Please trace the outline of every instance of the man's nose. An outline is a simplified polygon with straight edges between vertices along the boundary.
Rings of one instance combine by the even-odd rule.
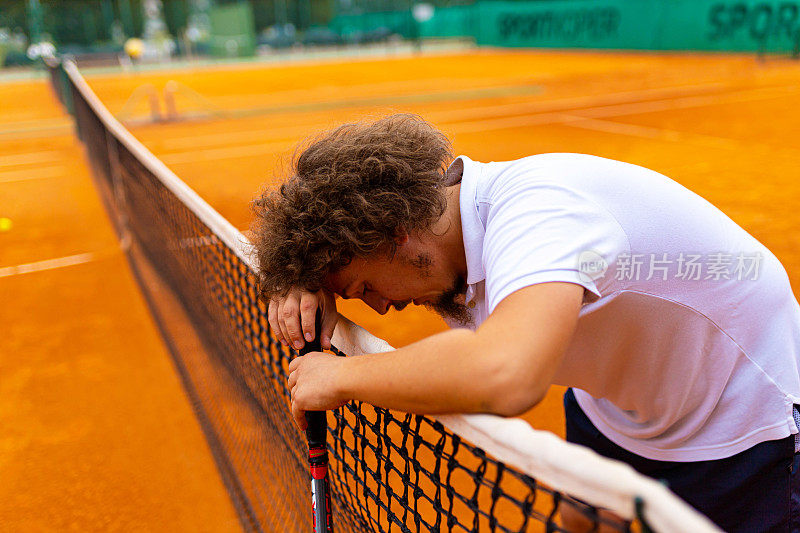
[[[390,301],[389,300],[380,296],[376,294],[371,294],[366,298],[364,299],[367,304],[377,312],[382,315],[387,314]]]

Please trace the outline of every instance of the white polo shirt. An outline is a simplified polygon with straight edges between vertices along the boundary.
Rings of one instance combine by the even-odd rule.
[[[470,287],[466,295],[477,328],[503,298],[521,288],[542,282],[571,282],[585,287],[585,297],[575,334],[553,383],[574,387],[578,403],[598,429],[618,445],[652,460],[695,461],[729,457],[763,441],[783,438],[798,432],[792,416],[793,403],[800,403],[800,310],[783,267],[771,252],[710,203],[663,175],[634,165],[581,154],[542,154],[515,161],[481,164],[463,156],[458,159],[464,166],[459,199]]]

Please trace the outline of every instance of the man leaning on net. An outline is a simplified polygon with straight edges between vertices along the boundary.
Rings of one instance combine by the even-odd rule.
[[[453,161],[449,141],[418,116],[394,115],[372,122],[349,124],[314,139],[296,158],[291,178],[257,200],[254,233],[264,298],[269,299],[269,322],[282,341],[300,347],[313,336],[316,308],[323,309],[322,344],[327,348],[336,322],[335,297],[359,298],[379,313],[413,303],[437,310],[453,328],[389,353],[347,359],[316,352],[292,361],[289,377],[293,414],[303,428],[305,411],[333,409],[352,399],[412,413],[492,413],[510,417],[524,412],[541,400],[552,383],[571,387],[564,398],[568,440],[628,463],[643,474],[668,481],[670,488],[729,532],[800,529],[800,486],[795,403],[800,403],[800,310],[783,267],[771,252],[711,204],[663,175],[634,165],[582,154],[541,154],[510,162],[478,163],[462,155]]]

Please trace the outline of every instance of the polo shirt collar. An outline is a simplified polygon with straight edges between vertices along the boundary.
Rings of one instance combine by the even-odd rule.
[[[477,206],[477,193],[483,165],[462,155],[457,158],[453,163],[460,160],[463,166],[459,198],[462,229],[467,268],[467,284],[471,286],[484,280],[485,276],[482,258],[483,243],[485,232],[484,226],[479,214]],[[468,300],[472,292],[468,290]]]

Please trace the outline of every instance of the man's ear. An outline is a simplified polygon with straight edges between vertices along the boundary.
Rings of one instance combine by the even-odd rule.
[[[404,245],[408,242],[410,238],[408,233],[403,229],[399,229],[395,231],[394,243],[399,247]]]

